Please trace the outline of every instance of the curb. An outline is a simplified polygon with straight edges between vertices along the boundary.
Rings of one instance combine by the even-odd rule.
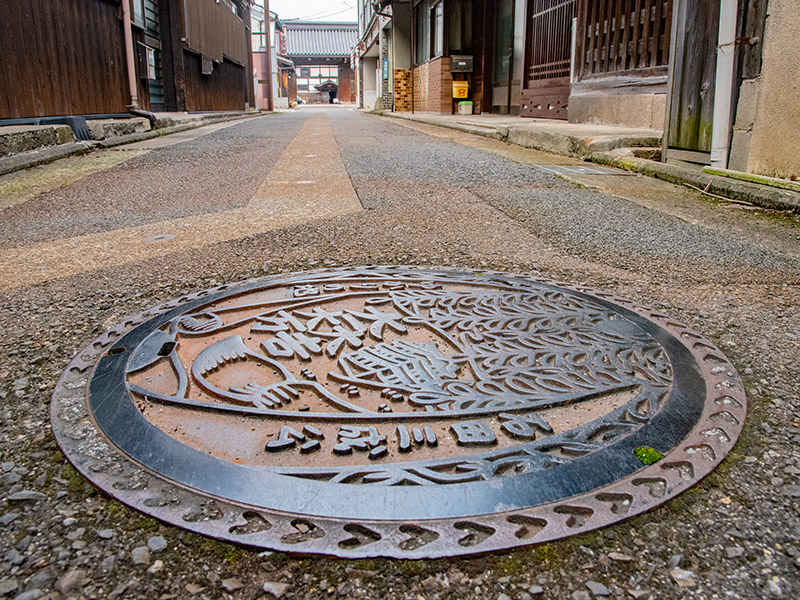
[[[94,148],[94,144],[86,142],[73,142],[54,146],[47,147],[18,154],[0,159],[0,176],[17,171],[49,163],[73,155],[89,152]]]
[[[659,179],[675,184],[698,188],[701,193],[713,195],[723,201],[728,200],[744,202],[768,209],[775,209],[800,213],[800,193],[713,175],[685,167],[637,158],[624,151],[600,152],[590,155],[587,160],[597,163],[611,166]]]
[[[138,133],[134,133],[97,141],[68,143],[21,153],[0,159],[0,176],[21,170],[49,163],[73,155],[89,152],[97,148],[106,149],[121,145],[150,139],[197,128],[215,123],[241,120],[265,116],[272,113],[255,113],[203,118],[179,124]]]
[[[800,193],[780,188],[775,188],[730,178],[717,176],[688,168],[634,157],[629,147],[661,147],[661,138],[600,136],[593,138],[586,138],[549,132],[533,132],[523,127],[484,127],[444,122],[423,116],[407,116],[403,113],[373,110],[366,113],[375,115],[401,119],[433,125],[500,140],[510,144],[615,167],[666,181],[675,184],[698,188],[701,193],[718,197],[723,201],[743,202],[765,208],[800,213]]]
[[[408,116],[404,113],[399,113],[388,111],[373,110],[371,111],[364,111],[368,114],[417,122],[438,126],[444,128],[452,129],[503,141],[508,141],[509,129],[504,127],[497,127],[493,126],[489,127],[471,126],[458,123],[444,123],[432,118],[416,115],[412,116]]]
[[[442,122],[434,117],[430,117],[385,111],[366,111],[375,115],[401,119],[438,126],[495,139],[523,147],[584,160],[593,154],[628,147],[661,147],[661,137],[627,135],[621,136],[605,135],[589,136],[585,137],[547,131],[536,131],[524,126],[493,126],[470,125],[454,122]]]

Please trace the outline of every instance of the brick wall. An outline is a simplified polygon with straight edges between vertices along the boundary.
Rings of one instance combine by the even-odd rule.
[[[408,69],[395,69],[393,73],[395,111],[408,112],[412,110],[411,91],[411,71]]]
[[[414,90],[414,109],[425,112],[452,113],[452,75],[450,71],[450,57],[440,57],[418,66],[413,69]]]

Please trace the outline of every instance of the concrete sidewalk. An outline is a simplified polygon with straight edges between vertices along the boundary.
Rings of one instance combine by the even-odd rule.
[[[451,115],[419,112],[415,113],[382,111],[372,111],[372,114],[434,125],[492,138],[523,147],[559,155],[608,165],[697,189],[703,193],[721,200],[750,204],[767,208],[800,212],[800,192],[707,173],[690,168],[647,159],[660,157],[662,131],[602,125],[569,123],[565,121],[485,114],[477,115]]]
[[[577,124],[556,120],[485,114],[477,115],[444,115],[436,113],[373,111],[383,116],[405,119],[454,129],[498,139],[510,143],[550,153],[584,159],[594,153],[629,147],[660,147],[662,132],[657,130],[586,124]]]
[[[146,118],[136,117],[117,119],[86,119],[90,140],[79,142],[70,126],[63,124],[29,125],[17,125],[0,127],[0,175],[47,163],[71,155],[89,151],[96,147],[107,148],[191,129],[214,123],[261,116],[259,111],[227,111],[223,112],[193,113],[180,112],[170,113],[154,113],[157,119],[153,124]]]

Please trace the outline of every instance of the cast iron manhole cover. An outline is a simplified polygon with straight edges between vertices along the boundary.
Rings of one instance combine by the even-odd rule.
[[[273,549],[351,556],[430,557],[480,552],[545,541],[603,526],[645,511],[678,494],[709,473],[731,449],[745,420],[745,398],[740,380],[728,360],[710,342],[665,315],[620,298],[579,287],[503,275],[388,267],[307,273],[219,287],[171,302],[123,322],[88,346],[69,366],[53,393],[52,420],[57,439],[71,461],[93,483],[125,503],[159,519],[211,536]]]

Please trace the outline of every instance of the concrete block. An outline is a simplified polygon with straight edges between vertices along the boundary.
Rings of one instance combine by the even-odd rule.
[[[510,143],[550,153],[579,158],[584,158],[594,153],[601,152],[606,152],[620,148],[661,146],[661,138],[656,136],[606,135],[569,135],[564,133],[536,130],[530,127],[509,127],[507,141]]]
[[[580,123],[610,125],[638,128],[657,129],[662,129],[664,124],[666,98],[663,94],[593,94],[591,95],[573,95],[569,97],[568,112],[570,123]]]
[[[83,142],[68,143],[48,146],[38,149],[22,153],[18,153],[8,156],[0,157],[0,176],[13,172],[43,164],[46,164],[54,161],[74,154],[89,151],[92,147],[90,143]]]
[[[666,94],[652,94],[652,111],[650,128],[660,130],[664,129],[666,117]]]
[[[508,136],[507,140],[509,143],[546,152],[569,156],[574,156],[575,149],[572,138],[569,136],[540,131],[532,130],[526,127],[512,127],[508,127]]]
[[[144,132],[150,130],[150,125],[149,120],[142,118],[133,118],[129,119],[88,120],[87,123],[91,138],[95,140],[103,140],[112,137]]]
[[[733,170],[744,171],[748,170],[749,157],[752,132],[750,129],[738,129],[734,128],[729,156],[728,167]]]
[[[0,127],[0,156],[6,156],[49,146],[53,146],[75,142],[74,134],[68,125],[21,125]]]
[[[593,161],[614,166],[681,185],[688,183],[699,189],[724,197],[746,201],[758,206],[800,212],[800,193],[728,178],[709,175],[693,167],[686,167],[624,156],[620,150],[612,153],[597,153],[591,157]]]
[[[621,135],[606,135],[580,139],[577,146],[578,156],[583,157],[587,156],[595,152],[605,152],[621,148],[645,148],[660,147],[662,140],[660,136],[632,135],[619,134]]]
[[[760,78],[743,81],[740,87],[735,119],[734,128],[739,129],[751,129],[755,121],[757,112],[759,91],[760,91]]]

